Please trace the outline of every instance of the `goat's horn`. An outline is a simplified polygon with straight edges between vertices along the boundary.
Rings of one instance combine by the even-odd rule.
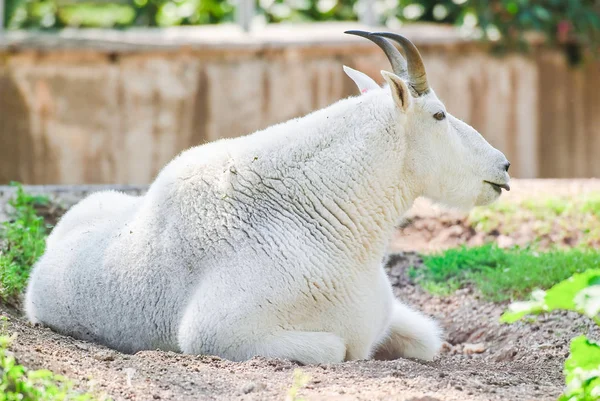
[[[344,32],[344,33],[363,37],[377,44],[384,52],[391,64],[394,73],[399,76],[406,76],[407,72],[407,63],[403,56],[395,46],[385,38],[378,36],[373,36],[368,32],[356,30],[350,30]]]
[[[429,89],[426,73],[423,61],[419,52],[415,45],[408,39],[402,35],[385,32],[377,32],[370,35],[377,37],[386,37],[400,44],[404,51],[407,60],[408,76],[411,86],[418,96],[426,93]]]

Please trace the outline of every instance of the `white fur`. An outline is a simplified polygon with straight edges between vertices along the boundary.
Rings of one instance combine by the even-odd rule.
[[[311,114],[244,137],[222,140],[186,150],[163,169],[143,198],[112,192],[97,193],[83,200],[64,216],[48,239],[46,251],[33,270],[26,296],[26,311],[29,319],[75,337],[96,341],[125,352],[159,348],[195,354],[213,354],[239,362],[257,355],[292,359],[304,363],[329,363],[369,358],[377,352],[382,358],[414,357],[431,360],[440,348],[440,330],[434,321],[396,301],[381,262],[396,222],[419,195],[462,208],[491,203],[499,195],[485,180],[506,184],[505,157],[468,125],[451,116],[439,122],[432,115],[445,108],[433,93],[412,99],[403,80],[391,73],[383,74],[389,87],[372,89],[362,96],[348,98]]]

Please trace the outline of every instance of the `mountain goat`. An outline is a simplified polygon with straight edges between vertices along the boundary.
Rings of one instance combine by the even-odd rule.
[[[441,346],[440,330],[434,321],[396,300],[381,263],[396,222],[420,195],[461,209],[491,203],[499,197],[502,188],[509,189],[508,161],[502,153],[489,145],[477,131],[448,113],[429,85],[419,52],[409,40],[397,34],[350,31],[379,44],[392,64],[393,72],[381,71],[387,84],[381,88],[370,78],[356,70],[346,69],[364,94],[339,101],[329,107],[243,137],[218,141],[186,150],[164,167],[143,197],[134,197],[115,192],[103,192],[90,195],[66,213],[47,240],[47,249],[33,270],[26,294],[26,311],[28,318],[62,333],[103,344],[127,353],[156,348],[194,354],[211,354],[239,362],[257,356],[285,358],[304,363],[332,363],[376,357],[384,359],[410,357],[432,360]],[[391,40],[403,47],[405,60]]]

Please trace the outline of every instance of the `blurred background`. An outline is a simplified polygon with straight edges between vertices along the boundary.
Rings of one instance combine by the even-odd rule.
[[[520,178],[600,177],[600,0],[419,0],[0,0],[0,185],[13,181],[34,184],[147,184],[174,155],[189,147],[221,138],[239,136],[309,112],[357,92],[353,82],[343,74],[342,64],[361,70],[381,82],[379,70],[391,68],[381,50],[368,41],[342,34],[345,29],[392,30],[405,34],[420,48],[432,86],[451,113],[472,125],[511,159],[511,174]]]

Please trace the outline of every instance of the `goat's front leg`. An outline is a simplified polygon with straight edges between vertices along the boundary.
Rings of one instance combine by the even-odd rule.
[[[374,359],[381,359],[385,360],[396,359],[403,357],[408,358],[415,358],[428,361],[432,360],[441,348],[442,341],[441,340],[442,332],[437,323],[432,319],[419,312],[414,310],[395,299],[393,306],[389,329],[387,335],[377,348],[374,355]]]

